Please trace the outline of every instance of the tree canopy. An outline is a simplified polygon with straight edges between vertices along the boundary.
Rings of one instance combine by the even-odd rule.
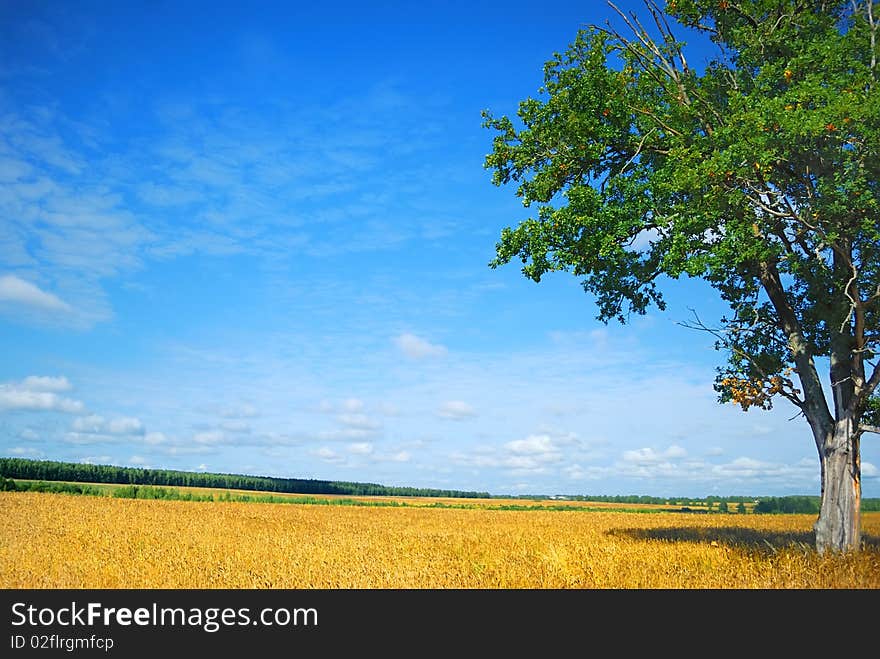
[[[823,496],[838,502],[839,489],[855,488],[855,519],[838,520],[822,508],[816,530],[819,549],[858,546],[859,438],[878,425],[878,313],[880,309],[880,226],[878,222],[880,103],[877,87],[877,9],[872,2],[807,2],[791,0],[670,0],[664,8],[646,0],[643,16],[617,10],[617,20],[579,31],[570,46],[546,63],[539,97],[521,101],[516,119],[484,112],[485,125],[496,132],[486,163],[497,186],[513,183],[525,206],[537,208],[532,217],[502,231],[492,268],[520,259],[524,275],[537,282],[550,271],[567,271],[581,278],[585,290],[596,297],[599,319],[625,322],[631,313],[644,314],[650,305],[665,308],[660,284],[664,278],[697,277],[709,282],[731,309],[717,326],[693,325],[712,332],[727,358],[714,382],[721,401],[767,409],[776,397],[786,398],[806,416],[820,455]],[[686,36],[709,40],[715,51],[707,62],[689,62]],[[832,400],[827,401],[815,359],[828,358]],[[841,465],[825,459],[839,454]],[[850,482],[837,472],[849,470]]]

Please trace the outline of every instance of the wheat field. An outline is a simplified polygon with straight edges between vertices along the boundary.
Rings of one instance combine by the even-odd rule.
[[[820,556],[811,548],[813,515],[697,515],[658,513],[362,507],[121,499],[6,491],[0,494],[0,588],[479,588],[554,589],[561,588],[766,589],[845,588],[872,589],[880,587],[880,513],[863,513],[864,550],[853,555]]]

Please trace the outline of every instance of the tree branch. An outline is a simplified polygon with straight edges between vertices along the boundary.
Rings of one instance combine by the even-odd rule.
[[[775,264],[762,261],[759,265],[759,278],[779,318],[781,328],[788,338],[789,347],[803,388],[804,398],[804,412],[811,423],[820,423],[828,427],[833,421],[807,340],[794,311],[790,305]]]
[[[707,326],[702,322],[694,309],[690,309],[696,320],[696,324],[680,323],[683,327],[704,331],[714,336],[728,349],[732,352],[748,360],[764,379],[769,379],[770,375],[764,370],[753,356],[736,346],[725,336],[718,330],[713,329]],[[786,391],[780,388],[779,393],[791,402],[803,412],[805,404],[805,402],[796,396],[794,392]]]
[[[641,152],[646,140],[651,133],[656,130],[652,128],[644,134],[632,156],[628,159],[617,173],[616,175],[618,176],[622,175],[638,156]]]
[[[682,133],[675,129],[669,126],[664,122],[654,113],[648,110],[627,104],[627,108],[635,112],[651,117],[655,122],[659,126],[668,133],[681,137]]]

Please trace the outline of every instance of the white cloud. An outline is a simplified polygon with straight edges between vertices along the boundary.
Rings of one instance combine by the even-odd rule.
[[[476,412],[472,406],[463,401],[454,400],[445,402],[438,411],[438,415],[444,418],[456,420],[461,420],[476,416]]]
[[[71,431],[64,434],[64,441],[76,444],[119,443],[119,436],[115,436],[104,433],[94,432],[91,431],[87,432]]]
[[[643,448],[625,451],[622,456],[622,460],[626,463],[630,463],[642,465],[648,465],[655,464],[669,460],[683,458],[687,456],[687,452],[681,447],[673,444],[664,451],[659,453],[651,448]]]
[[[765,463],[748,457],[740,457],[727,464],[722,467],[725,471],[734,472],[753,472],[767,466]]]
[[[503,460],[502,465],[516,474],[520,474],[529,472],[536,473],[546,473],[547,468],[546,463],[559,460],[558,455],[548,454],[535,456],[529,455],[515,455],[507,457]]]
[[[44,291],[37,286],[14,275],[0,276],[0,302],[10,302],[49,311],[59,311],[68,312],[72,311],[72,307],[54,294]]]
[[[372,443],[366,442],[351,443],[348,448],[351,453],[359,455],[370,455],[373,451],[373,447]]]
[[[145,434],[144,441],[148,444],[152,445],[156,445],[163,444],[167,442],[167,437],[163,433],[159,432],[150,432]]]
[[[105,419],[98,415],[90,415],[85,417],[79,417],[75,419],[72,424],[73,431],[81,432],[96,433],[103,432],[103,430]]]
[[[22,382],[22,387],[30,390],[39,391],[53,391],[57,392],[71,390],[72,386],[65,376],[56,377],[50,376],[28,376]]]
[[[224,407],[220,411],[220,416],[230,419],[235,419],[252,418],[258,416],[258,410],[251,404],[246,403],[238,405]]]
[[[591,467],[582,467],[579,463],[563,467],[562,471],[570,480],[597,480],[613,476],[612,470],[607,467],[589,466]]]
[[[346,427],[344,428],[321,431],[317,433],[305,435],[303,438],[307,440],[314,439],[321,441],[351,440],[351,441],[368,439],[376,437],[377,433],[376,429],[359,427]]]
[[[635,252],[640,252],[648,250],[654,242],[658,241],[661,237],[659,230],[655,228],[641,230],[633,239],[628,249]]]
[[[142,423],[139,419],[132,417],[120,417],[109,421],[106,427],[108,432],[114,434],[135,435],[144,433],[144,427]]]
[[[56,392],[66,390],[72,387],[65,377],[37,376],[29,376],[20,382],[0,383],[0,409],[39,411],[54,411],[68,413],[78,413],[84,410],[83,402],[59,396]]]
[[[80,458],[79,462],[83,464],[113,464],[114,462],[113,457],[106,455],[102,455],[100,456],[88,456]]]
[[[117,435],[142,435],[145,431],[143,424],[138,418],[130,417],[119,417],[114,419],[108,420],[98,414],[75,418],[71,428],[78,433],[104,434]]]
[[[312,454],[324,461],[334,464],[341,464],[345,462],[346,458],[330,448],[323,447],[312,452]]]
[[[496,456],[487,452],[476,451],[472,453],[468,454],[457,451],[450,454],[449,458],[455,464],[471,468],[494,467],[500,466],[500,461]]]
[[[15,447],[8,450],[11,455],[25,456],[36,457],[44,455],[43,452],[37,449],[29,447]]]
[[[19,437],[26,440],[33,441],[39,439],[39,435],[36,432],[29,428],[25,428],[19,432]]]
[[[528,454],[532,455],[536,454],[557,453],[558,449],[554,444],[552,438],[547,435],[531,435],[524,439],[509,442],[504,446],[516,454]]]
[[[863,462],[861,465],[861,474],[863,478],[875,478],[880,477],[880,470],[871,463],[869,462]]]
[[[437,344],[433,344],[428,341],[410,333],[403,333],[395,338],[394,341],[400,351],[407,357],[413,359],[422,359],[432,357],[440,357],[446,355],[448,351],[444,346]]]
[[[34,391],[18,388],[13,385],[0,385],[0,409],[43,411],[56,411],[68,413],[78,413],[84,410],[83,404],[79,401],[60,397],[52,392],[46,392]]]
[[[381,426],[381,424],[364,414],[353,414],[342,414],[337,417],[337,419],[340,423],[348,428],[369,431],[378,430]]]
[[[625,462],[640,464],[650,464],[658,462],[660,459],[659,455],[652,448],[643,448],[639,449],[625,451],[621,459]]]
[[[194,442],[203,445],[215,445],[227,443],[228,439],[226,434],[221,431],[214,430],[212,431],[207,431],[196,433],[193,438]]]
[[[412,456],[411,456],[410,452],[404,450],[395,453],[390,456],[389,459],[394,462],[409,462]]]
[[[506,443],[501,447],[484,447],[469,454],[455,453],[449,456],[454,463],[476,468],[488,467],[505,469],[514,475],[532,474],[536,475],[549,473],[551,466],[560,464],[565,458],[559,443],[568,444],[576,443],[576,439],[569,434],[558,441],[548,434],[532,434],[523,439],[514,440]]]

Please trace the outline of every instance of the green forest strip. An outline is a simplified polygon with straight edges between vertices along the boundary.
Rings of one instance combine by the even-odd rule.
[[[380,499],[322,498],[309,495],[295,496],[279,496],[268,494],[239,494],[231,492],[201,494],[164,487],[132,485],[97,485],[52,481],[26,481],[3,478],[0,482],[0,491],[53,493],[130,499],[208,502],[268,503],[343,506],[411,508],[476,509],[523,511],[532,510],[597,512],[613,510],[606,507],[596,507],[558,504],[554,505],[486,504],[435,502],[424,504],[409,503],[403,500],[392,501]],[[642,513],[676,512],[672,510],[621,508],[612,511]]]
[[[262,477],[254,476],[123,467],[13,458],[0,458],[0,489],[53,492],[127,498],[197,501],[223,501],[391,507],[475,508],[507,510],[606,511],[611,509],[572,504],[500,504],[496,506],[439,502],[428,504],[411,504],[401,501],[349,499],[344,496],[377,496],[479,499],[518,498],[524,500],[547,501],[547,496],[500,497],[481,492],[386,486],[368,483]],[[652,504],[670,506],[662,509],[614,508],[621,511],[654,513],[663,512],[699,513],[818,514],[819,496],[748,497],[744,496],[693,498],[677,497],[665,498],[640,495],[578,495],[564,497],[571,501],[629,504]],[[255,491],[254,495],[225,492],[218,495],[179,491],[176,487]],[[861,504],[861,511],[880,511],[880,498],[865,498]],[[316,494],[343,496],[339,498],[318,498]],[[305,496],[272,496],[275,494],[292,494]]]
[[[0,458],[0,477],[17,479],[95,483],[212,488],[292,494],[322,494],[364,496],[406,496],[460,498],[490,498],[490,493],[422,488],[388,486],[371,483],[282,478],[203,472],[193,472],[159,469],[138,468],[25,459],[21,458]]]

